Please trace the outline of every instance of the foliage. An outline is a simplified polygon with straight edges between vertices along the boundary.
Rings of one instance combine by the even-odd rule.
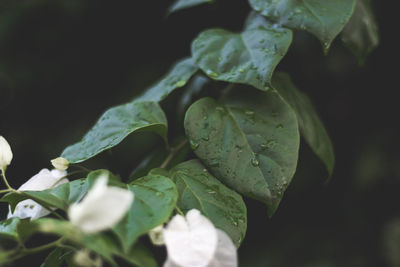
[[[156,133],[165,142],[165,146],[149,151],[143,162],[127,177],[120,178],[106,170],[87,172],[83,177],[44,191],[18,191],[10,187],[0,192],[7,193],[0,200],[9,204],[12,211],[20,201],[31,199],[52,211],[53,218],[43,218],[36,220],[10,218],[0,222],[0,240],[12,240],[15,244],[0,254],[0,262],[11,262],[21,257],[54,247],[42,266],[60,266],[63,261],[69,266],[74,266],[72,255],[81,248],[86,248],[99,255],[110,264],[116,266],[116,260],[122,260],[137,266],[158,266],[153,256],[143,244],[141,238],[158,225],[168,222],[173,213],[184,213],[196,208],[217,227],[227,233],[238,248],[244,239],[247,227],[245,196],[266,204],[265,216],[273,216],[294,176],[298,161],[301,135],[327,169],[327,178],[332,175],[335,161],[332,142],[310,98],[296,87],[288,74],[274,71],[290,48],[296,30],[308,31],[320,40],[326,53],[337,36],[341,33],[341,38],[361,62],[379,43],[376,23],[369,0],[309,1],[248,0],[252,9],[241,32],[218,28],[204,30],[191,43],[191,56],[177,62],[163,78],[130,102],[108,109],[81,140],[66,148],[60,155],[67,159],[73,168],[111,148],[129,145],[123,141],[130,135],[140,132]],[[112,179],[108,183],[133,191],[135,200],[125,217],[109,231],[93,234],[82,234],[70,224],[65,216],[71,204],[81,201],[98,177],[106,172]],[[178,114],[171,115],[183,119],[184,136],[175,129],[162,105],[163,101],[178,89],[182,92]],[[51,243],[35,248],[27,248],[23,245],[32,235],[48,234],[61,237]],[[177,1],[168,9],[170,13],[211,1]],[[213,84],[217,90],[205,98],[194,99],[206,84]],[[5,171],[1,173],[5,180]]]

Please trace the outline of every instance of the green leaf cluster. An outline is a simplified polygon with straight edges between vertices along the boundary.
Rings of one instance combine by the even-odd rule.
[[[8,202],[12,211],[22,200],[31,199],[52,211],[57,218],[43,218],[35,220],[12,218],[0,222],[0,239],[14,240],[15,246],[0,254],[0,262],[7,262],[43,249],[54,247],[42,266],[60,266],[64,262],[74,267],[73,256],[80,248],[85,248],[99,255],[111,265],[116,266],[116,258],[137,266],[157,266],[156,261],[140,239],[156,226],[167,223],[174,214],[196,209],[211,220],[215,226],[228,234],[238,248],[244,239],[247,227],[247,214],[244,196],[265,203],[270,218],[276,211],[295,174],[298,161],[301,136],[327,169],[327,177],[332,176],[335,160],[332,142],[310,98],[296,87],[287,73],[274,71],[292,46],[294,31],[304,30],[318,37],[327,53],[335,38],[340,34],[343,41],[353,52],[361,63],[379,42],[376,23],[369,0],[248,0],[252,9],[241,32],[217,28],[204,30],[194,39],[191,46],[191,56],[176,63],[163,78],[131,101],[107,110],[81,140],[65,149],[61,154],[74,166],[120,144],[130,135],[139,132],[151,132],[160,136],[167,146],[154,148],[133,171],[129,177],[121,180],[105,169],[91,172],[85,177],[44,191],[11,191],[1,198],[1,202]],[[95,234],[83,234],[63,217],[71,204],[79,202],[89,190],[96,179],[104,173],[111,177],[110,184],[131,190],[135,196],[135,200],[128,213],[118,225],[108,231]],[[51,234],[62,238],[42,247],[29,249],[23,245],[28,239],[37,234]],[[178,114],[166,114],[160,104],[179,87],[182,93],[178,106]],[[211,1],[207,0],[177,1],[169,9],[170,13]],[[174,129],[175,137],[168,133],[169,127],[167,118],[183,118],[183,129]],[[197,97],[211,85],[213,96]]]

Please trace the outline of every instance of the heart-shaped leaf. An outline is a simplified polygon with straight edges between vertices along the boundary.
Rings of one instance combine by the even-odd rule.
[[[299,134],[296,116],[291,107],[275,92],[257,92],[251,88],[238,88],[222,105],[210,98],[204,98],[194,103],[187,112],[185,120],[185,129],[195,153],[218,179],[241,194],[254,198],[267,204],[269,217],[273,215],[276,210],[284,192],[290,182],[296,170],[299,146]]]
[[[274,70],[277,65],[286,53],[292,41],[292,33],[290,30],[272,26],[261,16],[254,13],[249,18],[245,30],[240,33],[235,33],[221,29],[211,29],[203,32],[192,42],[192,54],[195,61],[202,70],[211,78],[217,80],[235,83],[239,83],[251,85],[261,90],[266,90],[270,87],[271,77]]]
[[[356,0],[282,0],[278,1],[274,0],[248,0],[253,9],[259,12],[270,20],[276,23],[293,29],[305,30],[316,36],[323,44],[325,51],[327,51],[335,37],[341,32],[353,13]]]
[[[165,115],[161,108],[157,103],[148,101],[133,102],[111,108],[104,113],[89,132],[77,143],[66,148],[63,152],[61,156],[67,159],[71,163],[76,163],[84,161],[100,153],[105,150],[112,148],[118,144],[131,133],[141,131],[151,131],[156,133],[166,139],[167,129],[167,120]]]

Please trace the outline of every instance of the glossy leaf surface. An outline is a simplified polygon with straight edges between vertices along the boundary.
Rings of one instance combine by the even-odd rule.
[[[284,102],[276,92],[256,92],[253,88],[237,88],[236,93],[228,98],[223,105],[210,98],[204,98],[194,103],[187,112],[185,120],[185,129],[195,153],[218,179],[231,188],[242,194],[264,202],[268,207],[268,213],[271,217],[276,210],[284,192],[290,182],[296,170],[299,146],[299,138],[298,123],[295,114],[290,106]]]
[[[305,30],[316,36],[322,43],[326,51],[330,46],[330,45],[337,35],[341,32],[353,13],[355,4],[355,0],[282,0],[278,1],[274,0],[248,0],[253,9],[259,12],[270,20],[276,23],[293,29]]]
[[[227,233],[238,248],[245,236],[247,225],[247,213],[245,204],[241,196],[227,187],[207,171],[200,161],[196,160],[191,160],[178,165],[171,170],[171,175],[176,184],[179,194],[178,206],[185,213],[191,209],[195,209],[199,210],[212,221],[215,226]]]
[[[192,54],[195,61],[202,70],[211,78],[217,80],[235,83],[239,83],[251,85],[261,90],[268,90],[273,72],[275,68],[286,53],[292,41],[292,33],[290,30],[272,26],[263,18],[259,15],[253,13],[249,18],[244,31],[240,33],[235,33],[221,29],[211,29],[203,32],[192,42]]]

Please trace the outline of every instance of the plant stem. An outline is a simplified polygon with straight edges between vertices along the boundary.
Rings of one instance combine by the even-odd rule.
[[[177,206],[175,206],[176,211],[181,215],[184,216],[184,214],[181,209]]]
[[[3,189],[5,190],[0,190],[0,194],[5,193],[12,192],[12,190],[8,189]]]
[[[182,148],[189,142],[187,141],[189,140],[185,139],[175,147],[171,148],[169,155],[167,157],[164,161],[160,166],[160,168],[166,168],[168,165]]]
[[[6,178],[4,169],[2,169],[1,172],[3,180],[6,185],[8,189],[13,190],[14,190],[9,184]]]
[[[32,248],[28,248],[22,247],[22,249],[17,251],[12,252],[15,253],[19,253],[16,255],[8,258],[2,263],[11,262],[12,262],[27,255],[36,253],[53,248],[54,247],[61,245],[64,238],[62,237],[57,240],[53,242],[40,246]]]

